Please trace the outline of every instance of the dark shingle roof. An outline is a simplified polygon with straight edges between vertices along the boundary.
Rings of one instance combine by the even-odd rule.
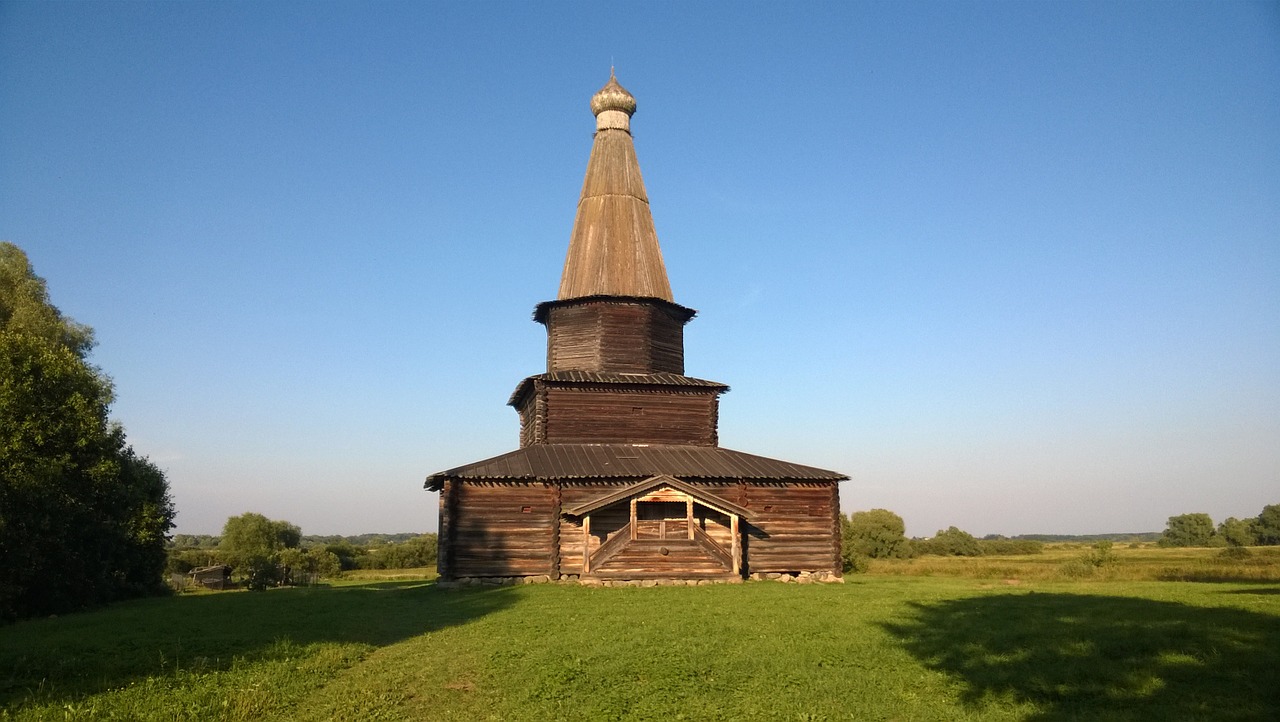
[[[635,374],[596,372],[573,370],[563,370],[530,376],[520,382],[508,400],[508,405],[515,406],[534,381],[545,381],[557,383],[609,385],[622,385],[679,386],[717,389],[721,393],[728,392],[729,386],[719,382],[700,379],[672,373]]]
[[[536,480],[614,478],[643,479],[663,473],[682,479],[759,479],[834,481],[849,479],[841,473],[712,446],[608,444],[535,444],[506,454],[436,473],[427,478],[425,486],[430,490],[438,490],[446,478],[476,480]]]
[[[588,303],[603,302],[618,304],[655,304],[665,309],[682,323],[686,323],[696,316],[697,311],[676,303],[655,298],[612,295],[593,295],[569,299],[541,302],[535,306],[533,318],[537,323],[546,323],[551,309],[557,307],[579,305]]]

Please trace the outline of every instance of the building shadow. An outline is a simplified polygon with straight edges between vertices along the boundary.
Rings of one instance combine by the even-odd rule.
[[[219,672],[239,665],[297,653],[298,647],[318,642],[354,643],[380,647],[480,618],[513,605],[520,595],[517,588],[494,587],[451,591],[437,589],[433,582],[382,581],[350,586],[275,589],[265,592],[235,591],[124,602],[104,609],[52,619],[24,621],[0,630],[0,710],[29,701],[71,701],[152,677],[185,672]]]
[[[1039,720],[1093,719],[1128,720],[1280,720],[1280,618],[1231,608],[1207,608],[1160,601],[1106,596],[1028,593],[915,603],[909,619],[884,625],[910,653],[929,667],[962,682],[962,703],[979,711],[991,703],[1029,703],[1039,710],[1027,718]]]

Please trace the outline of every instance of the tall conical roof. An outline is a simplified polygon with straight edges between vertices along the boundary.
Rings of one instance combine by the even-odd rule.
[[[673,302],[672,295],[629,128],[630,119],[636,108],[635,98],[619,84],[612,73],[609,82],[591,98],[591,108],[597,119],[597,129],[578,207],[558,296],[559,300],[596,296],[646,297]]]

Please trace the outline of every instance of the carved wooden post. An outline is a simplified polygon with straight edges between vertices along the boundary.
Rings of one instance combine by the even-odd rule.
[[[731,521],[733,572],[735,575],[740,574],[741,566],[741,544],[739,524],[739,518],[737,514],[730,515]]]
[[[688,497],[686,500],[686,518],[688,537],[689,541],[694,539],[694,526],[693,503],[692,497]]]
[[[582,573],[586,574],[590,572],[590,515],[583,516],[583,568]]]

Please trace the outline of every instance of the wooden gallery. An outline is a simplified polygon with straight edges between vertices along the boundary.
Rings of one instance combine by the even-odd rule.
[[[630,131],[636,100],[613,77],[591,100],[596,130],[557,299],[538,304],[533,317],[548,331],[547,371],[521,380],[510,399],[520,418],[519,450],[434,474],[426,479],[426,489],[439,492],[439,572],[443,580],[527,577],[589,581],[658,579],[738,581],[745,577],[778,573],[833,579],[841,575],[838,485],[844,474],[726,449],[718,445],[718,401],[729,386],[684,375],[683,329],[696,312],[673,301]]]

